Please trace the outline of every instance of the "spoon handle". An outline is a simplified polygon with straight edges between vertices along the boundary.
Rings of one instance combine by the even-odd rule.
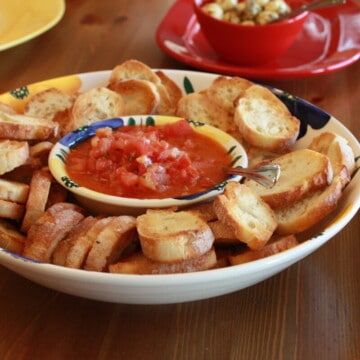
[[[299,7],[292,10],[288,13],[284,14],[277,19],[272,22],[275,22],[282,21],[289,18],[293,17],[305,11],[312,10],[324,7],[329,7],[343,4],[347,1],[345,0],[315,0],[315,1],[305,4]]]
[[[251,179],[257,182],[266,187],[270,188],[275,185],[278,180],[280,176],[280,166],[277,164],[269,164],[255,168],[244,168],[240,167],[232,168],[225,168],[226,173],[240,175]]]

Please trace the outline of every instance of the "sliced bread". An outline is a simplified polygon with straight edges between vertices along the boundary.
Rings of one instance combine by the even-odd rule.
[[[271,160],[270,163],[272,163],[280,165],[281,172],[278,182],[271,188],[267,188],[252,180],[246,179],[244,183],[256,193],[273,208],[279,208],[284,207],[303,197],[307,193],[319,189],[323,189],[331,183],[333,176],[333,170],[329,158],[325,155],[315,151],[307,149],[300,149],[288,153]]]
[[[251,249],[256,250],[262,248],[268,241],[271,237],[277,226],[275,214],[268,204],[255,192],[245,185],[235,182],[229,182],[226,186],[223,194],[217,196],[214,201],[214,208],[218,218],[222,223],[231,228],[234,234],[238,240],[246,244]]]
[[[310,193],[287,207],[275,210],[275,212],[278,223],[277,233],[282,235],[291,234],[296,234],[307,230],[319,222],[336,209],[337,205],[342,193],[342,179],[337,176],[327,188]]]
[[[29,157],[29,147],[28,142],[24,141],[8,140],[0,140],[0,175],[2,175],[13,170],[18,167],[26,163]]]
[[[213,244],[214,238],[211,230],[206,222],[198,212],[192,211],[180,211],[176,212],[170,209],[164,210],[148,210],[146,214],[140,215],[137,219],[137,228],[141,247],[145,256],[155,261],[164,262],[169,262],[180,261],[197,257],[209,251]]]
[[[35,117],[26,116],[21,114],[9,114],[0,112],[0,134],[1,138],[13,140],[44,140],[56,137],[58,133],[59,127],[58,123],[46,119]]]
[[[300,126],[300,122],[297,118],[293,116],[287,108],[271,91],[264,87],[259,85],[253,85],[245,90],[244,94],[237,99],[235,106],[234,120],[240,132],[244,138],[249,144],[269,151],[278,152],[284,152],[294,144],[299,133]]]
[[[112,273],[135,274],[163,274],[182,273],[200,271],[209,269],[215,267],[217,263],[217,256],[213,247],[209,251],[197,257],[181,261],[166,263],[154,261],[148,258],[141,252],[135,253],[116,263],[109,265],[109,271]]]

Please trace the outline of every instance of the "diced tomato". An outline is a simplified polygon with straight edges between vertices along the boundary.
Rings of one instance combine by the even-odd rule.
[[[93,138],[78,145],[70,151],[67,160],[67,169],[72,179],[82,185],[103,193],[138,198],[154,198],[171,197],[190,194],[201,191],[224,180],[226,175],[218,170],[230,163],[230,157],[223,148],[205,136],[198,134],[185,119],[180,121],[162,126],[125,126],[115,130],[108,128],[98,130]]]
[[[163,132],[166,137],[181,137],[185,138],[190,135],[194,133],[194,131],[188,122],[189,121],[183,120],[182,120],[164,125],[164,129]]]

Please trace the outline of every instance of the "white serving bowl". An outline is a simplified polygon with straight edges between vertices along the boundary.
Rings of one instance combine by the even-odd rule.
[[[155,275],[138,275],[103,273],[70,268],[34,261],[0,248],[0,264],[23,277],[41,285],[64,293],[85,298],[116,303],[139,304],[167,304],[206,299],[234,292],[256,284],[269,278],[308,256],[323,246],[346,226],[357,213],[360,207],[360,171],[358,171],[346,188],[336,210],[309,233],[303,234],[299,245],[275,255],[240,265],[191,273]],[[358,159],[360,155],[360,144],[354,135],[338,120],[321,109],[299,98],[281,90],[270,88],[272,92],[278,96],[301,121],[301,133],[294,147],[298,149],[307,147],[315,136],[327,131],[336,133],[344,137],[353,149]],[[83,91],[99,86],[106,86],[111,71],[101,71],[64,77],[26,86],[31,94],[47,86],[56,86],[64,90],[69,89]],[[207,89],[218,75],[202,72],[163,69],[163,71],[186,93]],[[0,96],[0,101],[14,102],[14,98],[9,92]],[[27,98],[15,99],[22,107]]]
[[[76,130],[60,139],[53,148],[49,156],[48,162],[49,168],[52,174],[57,181],[72,193],[79,203],[86,209],[95,214],[118,215],[124,214],[131,215],[138,215],[145,212],[148,208],[166,208],[175,206],[181,208],[196,203],[212,199],[213,197],[222,192],[227,181],[239,181],[242,177],[235,175],[229,175],[225,181],[205,191],[185,196],[173,198],[145,199],[132,198],[109,195],[104,193],[98,192],[76,183],[71,177],[66,169],[66,162],[67,156],[71,149],[81,142],[93,136],[96,130],[101,128],[108,127],[115,129],[127,125],[145,125],[150,124],[156,126],[176,122],[183,119],[177,117],[165,116],[128,116],[110,119],[94,123]],[[214,127],[200,123],[195,121],[189,120],[191,127],[198,133],[202,134],[219,143],[231,155],[231,166],[247,167],[247,156],[245,151],[241,144],[228,134]]]

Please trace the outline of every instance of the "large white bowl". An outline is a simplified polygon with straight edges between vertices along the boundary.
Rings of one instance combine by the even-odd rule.
[[[183,119],[182,118],[167,116],[154,116],[147,115],[143,116],[126,116],[119,118],[108,119],[94,123],[76,130],[68,134],[58,141],[52,149],[49,156],[48,162],[49,168],[52,174],[57,181],[72,193],[81,205],[88,210],[96,214],[119,215],[138,215],[143,213],[150,208],[156,208],[183,207],[200,202],[210,200],[223,191],[224,187],[228,181],[240,181],[241,176],[232,175],[228,176],[226,180],[204,191],[180,197],[155,199],[142,199],[114,196],[92,190],[73,181],[66,169],[66,162],[67,156],[71,149],[81,142],[92,137],[99,128],[109,127],[113,129],[116,129],[129,124],[146,126],[147,123],[153,126],[163,125],[169,123],[173,123]],[[231,157],[231,163],[227,164],[229,166],[240,167],[246,167],[248,162],[247,156],[245,150],[240,143],[228,134],[214,127],[195,121],[189,120],[190,125],[194,131],[205,136],[221,145]]]
[[[87,298],[119,303],[140,304],[155,304],[176,303],[209,298],[237,291],[255,284],[272,276],[307,256],[323,245],[344,227],[353,218],[360,206],[360,175],[358,171],[346,189],[336,211],[304,237],[301,244],[282,253],[241,265],[193,273],[166,275],[132,275],[101,273],[82,270],[76,270],[53,265],[36,262],[0,249],[0,264],[37,283],[62,292]],[[296,145],[297,148],[303,148],[309,144],[313,137],[325,131],[332,131],[346,138],[353,149],[358,158],[360,154],[360,146],[355,137],[337,120],[320,109],[300,99],[276,89],[271,90],[282,99],[293,113],[302,121],[301,136]],[[196,72],[171,70],[163,70],[185,91],[197,91],[208,87],[216,75]],[[80,84],[80,90],[84,90],[95,86],[106,85],[110,72],[104,71],[79,75],[50,81],[51,85],[58,84],[65,88],[69,86],[69,82]],[[36,84],[29,87],[30,91],[34,89],[43,88],[44,84]],[[5,94],[0,100],[3,101],[9,98],[10,94]]]

